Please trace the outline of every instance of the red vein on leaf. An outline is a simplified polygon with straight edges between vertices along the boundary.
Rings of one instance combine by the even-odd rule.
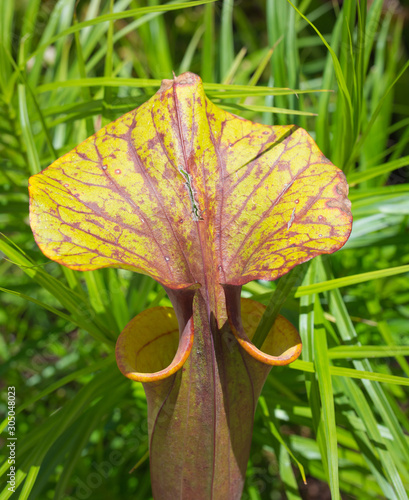
[[[142,231],[138,231],[134,226],[131,226],[123,222],[122,218],[116,219],[109,215],[99,207],[92,206],[88,205],[85,201],[80,198],[73,195],[71,190],[67,188],[61,190],[63,194],[68,195],[90,210],[92,212],[83,212],[76,210],[71,207],[57,203],[54,199],[50,197],[50,193],[44,190],[38,186],[38,189],[43,191],[45,195],[56,204],[57,207],[63,207],[68,210],[72,212],[78,213],[82,213],[88,215],[94,214],[115,224],[123,227],[123,229],[128,229],[133,232],[139,236],[148,234]],[[49,183],[42,179],[41,183],[51,187],[56,188],[54,185]],[[55,181],[61,184],[64,181],[57,180]]]
[[[175,109],[179,139],[181,145],[185,169],[190,175],[189,169],[187,167],[188,163],[187,160],[187,156],[185,144],[182,131],[182,126],[179,109],[179,102],[176,90],[176,81],[174,78],[172,87],[173,91],[173,97]],[[203,279],[204,281],[203,285],[204,285],[206,292],[206,302],[208,315],[209,321],[210,319],[209,296],[208,291],[208,283],[206,269],[206,263],[204,255],[204,247],[201,233],[199,224],[201,223],[197,220],[196,227],[201,250]]]
[[[135,170],[138,169],[145,179],[146,184],[151,193],[154,195],[157,200],[159,206],[165,216],[167,222],[171,232],[184,258],[187,270],[189,271],[191,279],[194,283],[194,278],[188,261],[184,253],[179,240],[176,235],[174,228],[162,203],[159,195],[154,187],[152,182],[137,152],[134,144],[132,140],[132,134],[131,132],[135,124],[135,116],[133,122],[129,128],[128,133],[128,151],[134,163]],[[151,229],[152,238],[154,239],[160,252],[163,256],[172,277],[174,276],[170,266],[170,261],[166,262],[163,246],[159,244],[153,234],[153,230]]]
[[[314,197],[306,202],[303,207],[300,211],[296,216],[297,220],[298,219],[302,218],[320,198],[323,191],[325,189],[332,184],[337,175],[336,173],[333,178],[324,186],[320,188],[318,194]],[[287,222],[285,221],[278,229],[273,232],[267,234],[259,244],[251,253],[243,265],[242,269],[242,273],[245,274],[245,269],[253,255],[258,251],[260,247],[264,247],[267,241],[271,239],[275,235],[284,229],[285,229]],[[244,240],[230,261],[230,262],[234,262],[237,256],[247,240]],[[259,221],[253,225],[249,234],[252,234],[257,226],[261,223]],[[297,248],[303,248],[302,244],[301,247],[295,247],[295,252]],[[288,259],[282,256],[286,262]],[[271,212],[273,207],[267,212]],[[299,225],[302,222],[298,222]],[[322,252],[322,249],[319,251]]]
[[[206,108],[206,116],[209,129],[209,134],[214,150],[215,156],[216,154],[219,176],[219,181],[217,184],[218,191],[215,193],[216,199],[219,198],[218,210],[215,211],[215,218],[217,217],[217,221],[215,220],[214,227],[218,226],[218,236],[216,243],[219,256],[217,262],[220,267],[216,272],[223,278],[218,280],[222,283],[225,279],[225,274],[224,270],[221,240],[222,234],[222,223],[224,204],[224,185],[223,181],[225,169],[225,163],[222,157],[220,149],[220,143],[218,144],[215,139],[211,125],[211,118],[213,115],[207,111],[208,103],[213,104],[206,98],[205,110]],[[223,121],[220,129],[223,129],[224,125],[227,122]]]

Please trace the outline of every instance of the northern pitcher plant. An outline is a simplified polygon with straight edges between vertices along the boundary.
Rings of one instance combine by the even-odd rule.
[[[30,178],[31,226],[37,243],[46,256],[74,270],[93,270],[105,267],[118,267],[150,275],[164,287],[174,308],[156,307],[136,315],[119,336],[116,349],[118,368],[129,378],[143,383],[147,395],[152,487],[155,500],[236,500],[241,496],[249,454],[255,408],[261,389],[272,365],[285,365],[298,358],[302,346],[297,332],[290,322],[279,316],[260,350],[250,342],[264,308],[260,303],[240,298],[242,285],[254,279],[275,280],[297,265],[318,255],[337,251],[346,241],[351,231],[351,216],[345,177],[321,152],[305,130],[292,126],[269,126],[253,123],[220,109],[206,97],[200,77],[188,72],[171,80],[164,80],[158,92],[147,102],[102,129],[40,173]]]

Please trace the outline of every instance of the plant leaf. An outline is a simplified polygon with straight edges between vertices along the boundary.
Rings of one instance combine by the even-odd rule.
[[[119,368],[128,378],[143,382],[148,402],[148,422],[150,437],[150,456],[153,493],[155,498],[240,498],[250,448],[254,413],[259,394],[272,365],[288,364],[300,354],[301,343],[297,332],[291,323],[279,315],[263,345],[267,354],[256,357],[248,354],[246,347],[242,348],[231,333],[227,323],[221,330],[211,330],[207,317],[207,307],[198,290],[193,299],[193,314],[184,326],[179,343],[178,319],[173,308],[158,307],[147,310],[135,317],[122,332],[117,342],[116,355]],[[266,307],[250,299],[241,299],[242,325],[248,337],[252,337]]]
[[[188,287],[197,283],[204,284],[210,275],[219,284],[241,285],[255,279],[275,280],[296,265],[322,253],[332,253],[344,244],[351,230],[350,204],[344,175],[322,155],[312,139],[304,130],[293,126],[267,126],[253,123],[221,110],[206,98],[200,78],[189,72],[171,80],[164,80],[160,90],[149,101],[104,128],[30,180],[31,208],[31,225],[39,246],[48,257],[75,270],[91,270],[103,267],[120,267],[148,274],[165,286],[175,289]]]

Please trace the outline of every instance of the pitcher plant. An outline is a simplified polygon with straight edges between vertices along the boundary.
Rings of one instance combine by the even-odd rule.
[[[171,80],[164,80],[158,92],[144,104],[106,126],[30,180],[30,222],[37,244],[47,257],[74,270],[86,271],[107,267],[121,268],[149,275],[164,287],[174,307],[156,307],[142,312],[129,322],[116,341],[117,366],[126,377],[143,383],[147,398],[152,488],[155,500],[235,500],[241,497],[250,449],[254,414],[260,392],[272,366],[292,363],[301,353],[301,341],[293,324],[279,315],[260,350],[251,341],[265,306],[241,296],[241,285],[253,280],[274,280],[317,255],[333,253],[345,244],[351,229],[351,213],[345,176],[322,153],[306,131],[295,126],[268,126],[251,122],[222,110],[206,97],[200,77],[187,72]]]

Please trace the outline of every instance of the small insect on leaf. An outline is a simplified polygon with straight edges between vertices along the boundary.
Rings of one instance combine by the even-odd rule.
[[[193,220],[198,221],[202,221],[204,220],[201,214],[205,211],[201,211],[199,206],[195,199],[195,193],[197,193],[193,190],[192,183],[192,178],[190,174],[179,165],[178,169],[185,179],[186,180],[185,184],[190,200],[192,208],[192,212]]]

